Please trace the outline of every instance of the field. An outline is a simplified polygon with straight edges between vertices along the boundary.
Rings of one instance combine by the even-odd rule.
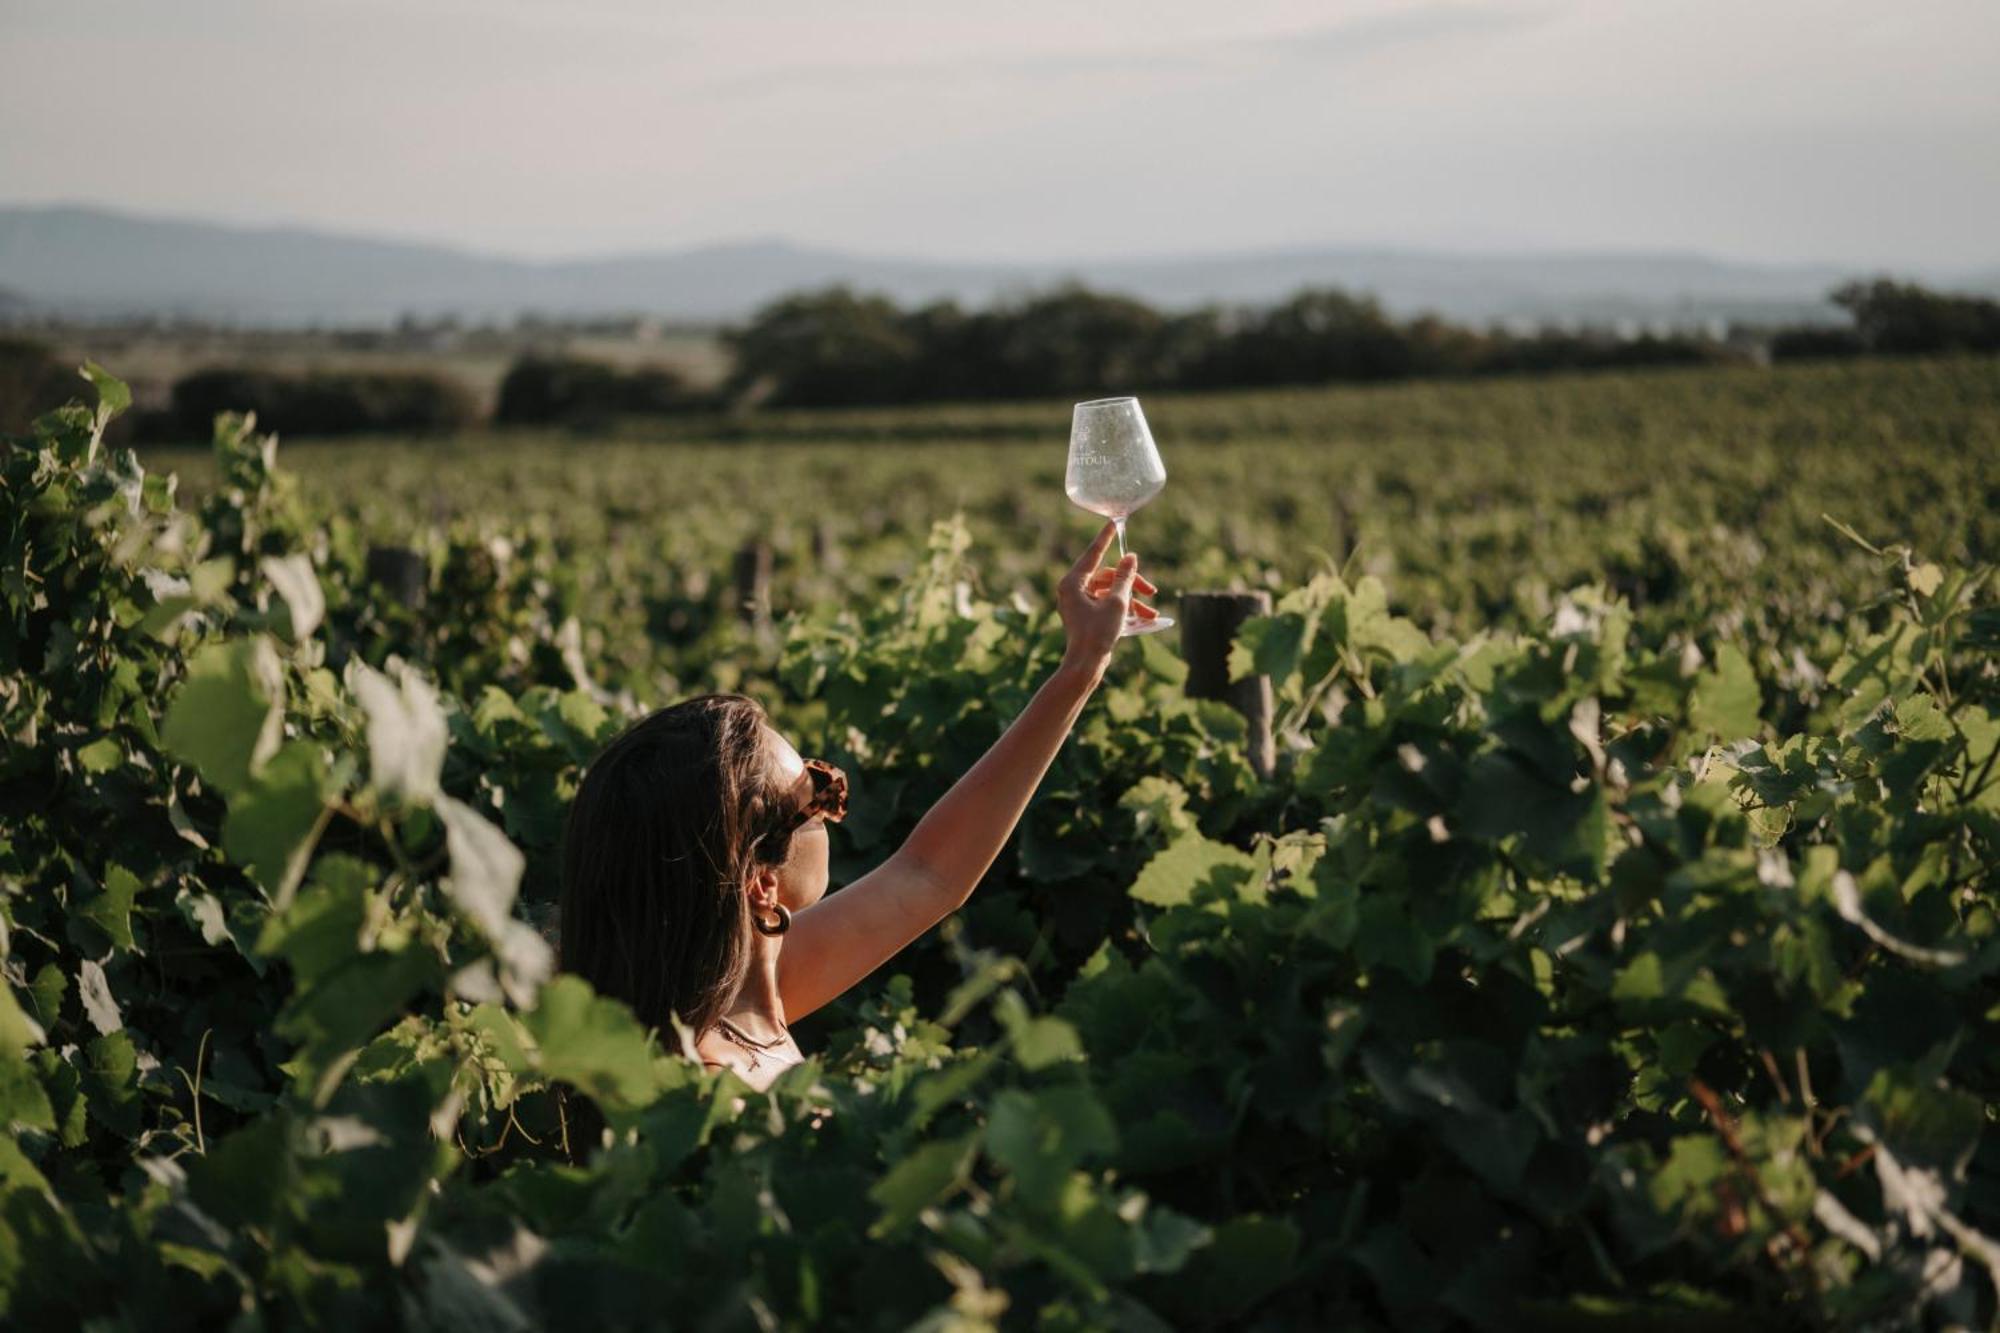
[[[1722,633],[1777,648],[1815,647],[1817,633],[1872,591],[1873,562],[1824,520],[1832,515],[1877,542],[1903,541],[1946,563],[1988,561],[2000,546],[2000,362],[1983,359],[1924,363],[1859,362],[1780,371],[1734,370],[1152,398],[1145,401],[1171,475],[1166,493],[1133,521],[1132,542],[1164,589],[1293,586],[1334,560],[1382,578],[1396,609],[1432,632],[1459,634],[1545,622],[1563,589],[1598,582],[1630,600],[1655,635]],[[1095,529],[1062,495],[1067,402],[951,408],[798,412],[652,426],[623,437],[491,432],[453,440],[316,441],[283,446],[285,466],[374,541],[418,545],[526,525],[553,553],[551,615],[578,615],[594,667],[650,699],[702,678],[684,626],[725,623],[731,553],[759,538],[774,547],[779,613],[861,609],[919,568],[932,523],[961,513],[972,539],[973,576],[987,596],[1040,595]],[[148,453],[198,495],[213,475],[206,449]],[[813,557],[815,532],[838,565]]]
[[[392,330],[302,330],[213,327],[55,327],[31,332],[70,365],[91,357],[118,368],[139,408],[167,407],[175,381],[196,371],[220,366],[275,372],[419,372],[439,376],[465,388],[481,412],[491,412],[508,367],[526,352],[555,350],[623,367],[647,365],[667,367],[698,387],[717,383],[728,371],[728,354],[712,330],[656,327],[639,321],[622,321],[595,329],[534,330],[441,324]]]
[[[1237,638],[1237,667],[1271,677],[1279,710],[1277,771],[1253,771],[1235,712],[1186,697],[1172,635],[1129,644],[999,865],[963,911],[796,1032],[812,1059],[758,1094],[556,971],[546,938],[561,817],[582,765],[632,712],[712,687],[753,691],[797,744],[854,775],[853,815],[837,830],[835,883],[879,859],[1007,723],[1056,658],[1048,587],[1093,528],[1061,495],[1066,403],[697,418],[623,432],[277,444],[225,419],[212,450],[112,455],[81,408],[1,458],[0,871],[8,935],[0,1024],[0,1310],[12,1321],[508,1328],[587,1320],[615,1327],[1654,1329],[1991,1326],[2000,1265],[2000,920],[1993,897],[2000,858],[2000,361],[1948,359],[1146,399],[1171,479],[1131,532],[1162,592],[1266,587],[1277,607]],[[738,616],[730,562],[749,541],[773,548],[770,624]],[[375,545],[424,557],[420,595],[397,599],[366,574]]]

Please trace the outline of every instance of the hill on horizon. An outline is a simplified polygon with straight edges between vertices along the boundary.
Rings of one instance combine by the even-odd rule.
[[[0,287],[19,299],[12,309],[81,320],[155,315],[251,325],[388,324],[404,316],[507,320],[524,313],[564,316],[642,315],[691,324],[734,321],[786,292],[841,283],[910,303],[949,297],[974,306],[1074,280],[1166,308],[1273,302],[1311,285],[1372,294],[1397,316],[1429,312],[1465,322],[1574,322],[1694,325],[1716,321],[1824,321],[1838,318],[1827,291],[1864,271],[1822,264],[1757,264],[1662,252],[1472,253],[1353,247],[1306,248],[1075,263],[958,263],[863,255],[772,240],[577,259],[528,260],[438,244],[346,235],[297,227],[253,228],[138,216],[92,206],[0,207]],[[1940,285],[2000,293],[2000,269],[1978,274],[1905,274]]]

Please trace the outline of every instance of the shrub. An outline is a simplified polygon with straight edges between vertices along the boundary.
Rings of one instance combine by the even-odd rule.
[[[543,424],[596,422],[622,415],[662,415],[708,407],[708,398],[690,387],[682,376],[667,367],[651,366],[627,370],[587,359],[529,354],[516,361],[503,380],[495,412],[496,421],[514,424]]]
[[[1856,329],[1836,326],[1794,326],[1779,330],[1770,340],[1769,351],[1773,361],[1851,357],[1865,354],[1868,349],[1866,342]]]
[[[336,435],[375,432],[441,433],[469,426],[478,418],[474,400],[462,385],[445,377],[419,372],[357,371],[318,371],[301,375],[247,367],[223,367],[200,370],[177,381],[172,392],[174,425],[183,435],[205,436],[216,414],[226,411],[253,411],[264,428],[295,435]]]
[[[894,402],[922,396],[918,363],[923,350],[906,326],[904,315],[888,298],[859,295],[842,286],[785,298],[762,309],[747,327],[730,335],[738,369],[731,387],[741,392],[767,383],[770,403],[787,405],[839,405]]]
[[[24,433],[34,418],[62,404],[75,394],[79,384],[74,371],[56,360],[47,346],[32,339],[0,336],[0,431]]]
[[[1850,283],[1833,293],[1833,300],[1852,314],[1860,337],[1871,351],[1890,353],[1915,353],[2000,350],[2000,301],[1979,297],[1937,292],[1919,286],[1882,279],[1864,283]]]

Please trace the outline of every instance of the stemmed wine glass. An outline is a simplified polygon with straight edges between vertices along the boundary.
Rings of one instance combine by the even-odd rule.
[[[1065,485],[1067,497],[1084,509],[1111,519],[1115,526],[1121,559],[1125,552],[1126,518],[1161,492],[1167,475],[1137,398],[1128,396],[1080,402],[1074,406]],[[1120,635],[1138,635],[1167,629],[1176,622],[1165,614],[1147,621],[1128,611]]]

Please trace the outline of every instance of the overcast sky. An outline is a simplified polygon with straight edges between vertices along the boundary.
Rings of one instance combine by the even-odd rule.
[[[1011,0],[1000,4],[625,0],[0,0],[0,203],[79,202],[242,222],[293,222],[550,256],[761,237],[925,257],[1059,260],[1328,243],[1493,249],[1673,248],[1748,259],[1971,266],[2000,265],[2000,0],[1474,0],[1406,4]]]

